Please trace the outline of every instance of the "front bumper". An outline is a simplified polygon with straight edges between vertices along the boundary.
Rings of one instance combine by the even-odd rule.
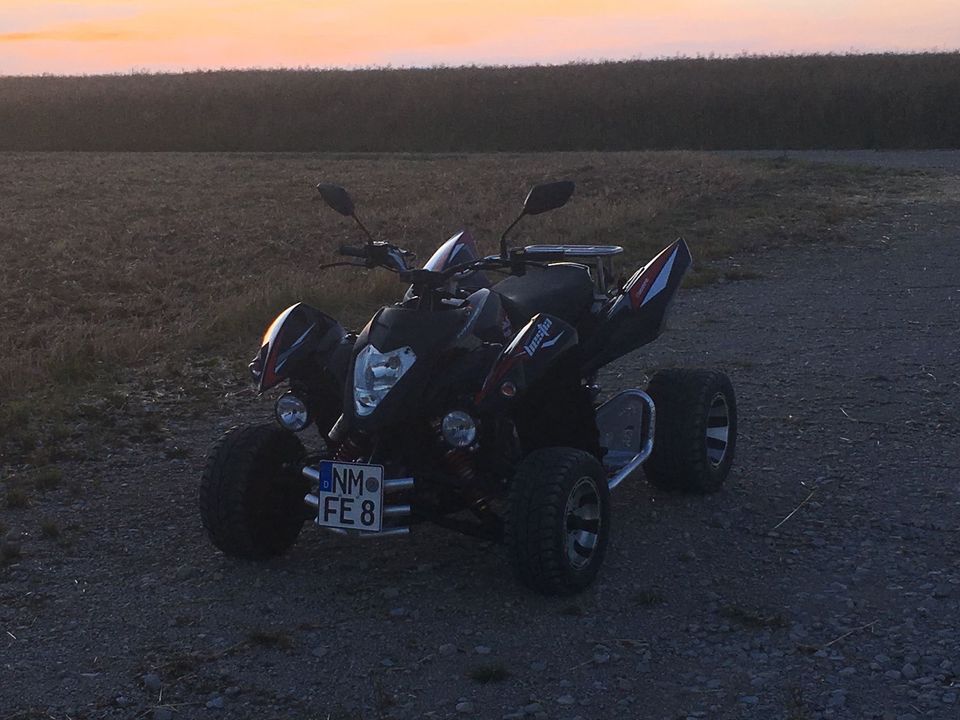
[[[410,504],[398,503],[396,504],[385,504],[383,508],[383,526],[380,531],[372,532],[368,531],[352,530],[322,526],[324,530],[341,535],[368,538],[391,536],[406,535],[410,533],[409,521],[412,515],[412,508]],[[411,494],[415,486],[415,480],[411,477],[404,478],[388,478],[383,481],[384,499],[389,501],[389,496],[395,496],[399,494]],[[318,467],[309,465],[302,468],[302,474],[318,487],[320,480],[320,471]],[[315,491],[305,495],[304,503],[315,511],[319,511],[319,499]]]

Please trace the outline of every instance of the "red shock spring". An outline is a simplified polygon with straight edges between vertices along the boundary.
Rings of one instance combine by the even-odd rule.
[[[476,476],[472,454],[467,449],[457,448],[449,451],[445,454],[445,461],[449,472],[465,483],[472,482]]]

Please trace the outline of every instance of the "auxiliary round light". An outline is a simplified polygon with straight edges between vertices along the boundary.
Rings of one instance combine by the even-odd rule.
[[[309,424],[310,420],[308,408],[302,399],[295,395],[292,391],[288,392],[280,396],[276,402],[275,409],[276,418],[279,424],[286,429],[294,432],[298,432],[306,428]]]
[[[449,413],[442,420],[441,429],[445,441],[453,447],[467,447],[473,443],[476,438],[477,430],[475,420],[466,412],[457,410]]]

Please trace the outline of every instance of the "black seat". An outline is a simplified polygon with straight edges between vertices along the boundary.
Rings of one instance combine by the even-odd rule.
[[[531,317],[540,312],[552,314],[575,326],[589,310],[593,300],[593,284],[586,266],[571,263],[559,263],[545,267],[529,266],[524,276],[510,276],[490,288],[500,295],[508,316],[515,325],[525,324]]]

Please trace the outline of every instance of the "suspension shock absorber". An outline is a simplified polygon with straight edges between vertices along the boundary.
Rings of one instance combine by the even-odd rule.
[[[348,462],[355,461],[363,455],[363,450],[352,435],[348,435],[340,444],[337,448],[334,454],[334,459],[338,461]]]
[[[327,435],[330,443],[334,447],[333,460],[345,462],[355,461],[365,455],[364,438],[348,431],[342,414]]]

